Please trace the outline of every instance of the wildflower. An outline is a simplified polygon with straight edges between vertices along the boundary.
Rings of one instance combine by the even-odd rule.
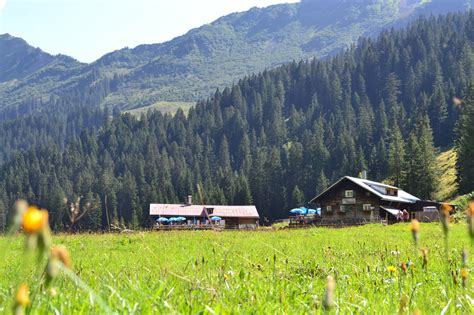
[[[61,246],[56,246],[51,249],[51,257],[57,259],[66,267],[70,269],[72,265],[70,255],[68,251],[65,247]]]
[[[446,237],[449,229],[450,211],[452,210],[452,206],[446,203],[443,203],[440,208],[440,211],[441,217],[440,217],[443,228],[443,231],[445,235]]]
[[[409,302],[409,296],[408,298],[407,294],[403,293],[401,296],[400,300],[399,313],[400,314],[406,314],[407,310],[408,312]]]
[[[53,248],[52,247],[46,268],[46,285],[49,286],[54,279],[59,274],[60,268],[60,264],[69,269],[70,269],[72,264],[71,259],[69,253],[65,247],[61,246],[57,246]]]
[[[13,309],[13,313],[16,315],[20,315],[25,314],[25,309],[30,303],[29,293],[29,289],[27,285],[26,284],[22,284],[18,289],[15,296],[15,301]]]
[[[16,302],[17,304],[22,306],[26,306],[30,303],[29,296],[29,289],[27,285],[26,284],[22,284],[18,289],[16,295]]]
[[[404,272],[405,274],[407,270],[407,264],[404,262],[402,262],[400,267]]]
[[[395,272],[396,271],[396,267],[392,265],[387,267],[387,271],[391,274]]]
[[[412,233],[415,245],[419,244],[418,243],[419,236],[420,224],[418,220],[416,219],[412,219],[410,227],[410,229]]]
[[[423,260],[422,267],[424,270],[427,266],[428,260],[428,249],[424,248],[421,249],[422,260]]]
[[[326,309],[331,309],[334,305],[335,284],[335,282],[332,276],[328,276],[327,279],[327,283],[325,293],[324,295],[323,306]]]
[[[467,269],[465,268],[461,268],[460,273],[462,281],[462,284],[464,288],[466,285],[467,280],[468,276],[468,272],[469,273]]]
[[[472,241],[474,241],[474,221],[472,217],[473,217],[474,213],[474,201],[471,201],[469,204],[467,211],[467,221],[469,234],[470,236]]]
[[[51,288],[49,291],[50,296],[52,297],[56,297],[58,293],[57,294],[57,289],[55,288]]]
[[[40,210],[34,207],[29,207],[26,211],[23,216],[23,221],[22,226],[26,233],[30,234],[34,234],[39,232],[43,230],[47,226],[48,220],[48,212],[45,210]]]

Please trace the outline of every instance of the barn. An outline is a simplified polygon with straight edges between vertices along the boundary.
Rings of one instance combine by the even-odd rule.
[[[259,215],[255,206],[251,205],[240,206],[224,205],[193,205],[190,195],[186,204],[150,204],[150,215],[152,219],[178,217],[186,218],[182,222],[189,227],[205,227],[214,224],[227,229],[255,229],[258,227]],[[219,218],[220,220],[214,222],[213,218]]]
[[[346,176],[342,178],[309,202],[321,207],[321,224],[333,225],[355,225],[382,221],[395,222],[397,215],[400,211],[406,210],[410,213],[410,217],[414,217],[416,213],[437,209],[441,204],[437,202],[422,200],[399,188],[394,186],[372,181],[365,179]]]

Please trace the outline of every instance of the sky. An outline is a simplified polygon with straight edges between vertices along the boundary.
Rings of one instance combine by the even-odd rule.
[[[191,29],[213,21],[222,16],[234,12],[245,11],[255,6],[262,7],[274,4],[288,2],[300,2],[297,0],[0,0],[0,34],[7,33],[24,39],[30,44],[52,54],[62,53],[73,57],[83,62],[92,62],[108,52],[125,47],[134,47],[141,44],[163,42],[185,33]]]

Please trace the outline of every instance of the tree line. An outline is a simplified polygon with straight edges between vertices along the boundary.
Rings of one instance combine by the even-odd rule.
[[[182,203],[187,194],[196,194],[197,185],[203,186],[204,202],[215,204],[256,204],[262,217],[273,219],[284,217],[290,207],[301,205],[341,176],[358,174],[361,170],[368,170],[369,178],[375,180],[387,179],[421,198],[430,198],[436,187],[435,148],[451,146],[456,138],[455,130],[460,110],[452,100],[465,94],[472,78],[473,32],[474,16],[471,12],[440,17],[420,18],[405,30],[384,32],[376,39],[362,39],[346,51],[326,60],[302,60],[244,78],[231,87],[216,91],[213,97],[200,101],[186,113],[180,110],[174,115],[151,112],[138,118],[125,114],[112,119],[107,115],[103,126],[89,128],[63,146],[56,142],[44,143],[30,151],[13,154],[0,170],[0,201],[7,210],[17,198],[25,198],[50,210],[53,229],[85,229],[96,230],[118,225],[136,227],[149,225],[149,203]],[[67,209],[74,203],[88,212],[79,222],[72,222]]]

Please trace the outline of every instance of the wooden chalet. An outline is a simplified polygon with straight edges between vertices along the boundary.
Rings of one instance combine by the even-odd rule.
[[[342,178],[319,195],[312,199],[310,203],[317,205],[321,208],[321,225],[357,225],[372,222],[380,222],[384,220],[388,222],[396,222],[397,218],[397,214],[401,211],[406,210],[410,213],[410,218],[414,217],[416,212],[422,212],[428,209],[436,209],[441,205],[437,202],[420,200],[420,199],[397,187],[364,179],[346,176]]]
[[[252,205],[242,206],[201,205],[196,205],[192,204],[192,198],[188,195],[188,200],[186,204],[150,204],[150,217],[155,220],[161,217],[182,217],[186,218],[185,226],[199,228],[204,228],[212,225],[213,224],[226,229],[255,229],[258,227],[259,215],[256,207]],[[223,219],[215,223],[211,219],[215,216]]]

